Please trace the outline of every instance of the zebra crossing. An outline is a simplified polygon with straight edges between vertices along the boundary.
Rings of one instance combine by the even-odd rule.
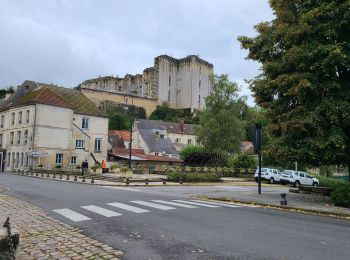
[[[153,200],[149,201],[135,200],[130,201],[126,203],[114,202],[110,203],[106,203],[102,206],[91,205],[81,206],[79,207],[84,210],[84,213],[77,212],[67,208],[57,209],[52,211],[74,222],[86,221],[92,219],[91,213],[103,216],[108,218],[121,216],[127,213],[147,213],[151,212],[151,209],[158,210],[166,211],[175,210],[179,208],[193,209],[204,208],[216,208],[225,207],[232,208],[247,207],[251,207],[246,205],[230,204],[216,202],[197,200],[181,200],[178,199],[169,201],[165,200]]]

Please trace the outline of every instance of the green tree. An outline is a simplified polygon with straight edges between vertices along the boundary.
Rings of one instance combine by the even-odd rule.
[[[181,159],[183,160],[191,154],[196,153],[203,153],[205,151],[203,147],[202,146],[194,145],[189,145],[185,147],[180,151],[180,153],[179,154]]]
[[[131,125],[133,124],[133,120],[132,117],[118,111],[114,111],[109,113],[109,130],[126,130],[130,129]]]
[[[206,108],[200,115],[200,125],[197,131],[198,140],[208,152],[219,153],[235,153],[240,151],[241,142],[244,137],[244,125],[241,119],[240,120],[242,109],[245,105],[245,99],[238,96],[238,88],[237,84],[230,81],[227,75],[221,75],[219,76],[215,75],[212,80],[212,84],[213,86],[212,91],[206,99]]]
[[[230,157],[228,161],[229,166],[233,168],[242,168],[246,169],[255,168],[257,165],[257,161],[253,157],[243,153],[241,153]]]
[[[13,86],[9,86],[9,87],[2,89],[0,89],[0,99],[4,98],[6,95],[7,94],[13,94],[15,92],[15,88]]]
[[[274,137],[269,149],[265,153],[291,161],[299,161],[314,165],[323,165],[346,162],[350,170],[350,25],[350,0],[324,1],[312,0],[308,1],[300,0],[290,0],[286,1],[270,0],[270,5],[274,11],[276,18],[269,22],[264,22],[255,26],[257,36],[251,38],[244,36],[238,38],[243,48],[249,51],[248,58],[260,62],[262,66],[262,73],[250,82],[250,86],[254,94],[257,104],[265,109],[270,120],[267,128]]]

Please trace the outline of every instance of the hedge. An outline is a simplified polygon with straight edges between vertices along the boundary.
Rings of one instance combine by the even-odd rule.
[[[348,182],[332,179],[334,178],[329,178],[321,176],[317,176],[320,182],[320,186],[322,187],[326,187],[332,189],[331,196],[332,200],[335,205],[345,207],[349,207],[350,209],[350,183]]]
[[[221,175],[217,173],[184,173],[172,172],[167,174],[169,182],[170,181],[178,181],[181,179],[185,182],[216,182],[220,180]]]

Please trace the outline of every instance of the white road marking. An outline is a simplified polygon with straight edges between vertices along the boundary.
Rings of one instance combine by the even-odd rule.
[[[100,207],[92,205],[88,205],[90,206],[80,206],[83,208],[87,210],[104,216],[107,217],[121,216],[122,214]]]
[[[150,207],[155,208],[162,210],[168,210],[177,209],[172,207],[171,207],[158,204],[149,202],[141,201],[132,201],[130,202],[134,203]]]
[[[78,213],[66,208],[62,209],[60,209],[52,210],[55,212],[75,222],[87,220],[90,220],[90,218],[85,216],[85,215]]]
[[[115,202],[113,203],[107,203],[107,205],[108,205],[119,208],[129,211],[136,213],[142,213],[149,212],[151,211],[147,210],[136,207],[121,203]]]
[[[201,203],[189,201],[177,200],[172,200],[174,201],[182,203],[190,204],[200,206],[214,208],[220,207],[221,206],[212,205]]]
[[[121,190],[132,191],[139,192],[143,192],[143,191],[136,189],[132,188],[120,187],[107,186],[103,186],[104,188],[115,189]]]
[[[235,205],[222,203],[207,201],[197,200],[192,200],[190,201],[199,202],[203,202],[208,204],[221,206],[226,207],[230,207],[235,208],[240,207],[239,205]]]
[[[166,201],[160,200],[152,200],[152,201],[160,203],[167,204],[171,205],[176,206],[187,208],[198,208],[198,207],[190,205],[188,205],[180,203]]]

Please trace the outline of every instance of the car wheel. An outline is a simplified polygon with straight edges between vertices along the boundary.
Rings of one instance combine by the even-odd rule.
[[[298,181],[297,180],[294,184],[295,187],[298,188],[300,187],[300,182]]]
[[[269,183],[272,184],[274,183],[274,178],[270,178]]]
[[[318,187],[318,183],[316,182],[314,182],[312,186],[317,187]]]

